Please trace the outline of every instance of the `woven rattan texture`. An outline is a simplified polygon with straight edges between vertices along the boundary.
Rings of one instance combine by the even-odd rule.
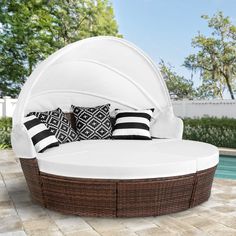
[[[46,205],[51,209],[68,213],[77,214],[83,216],[115,216],[116,212],[116,183],[114,182],[103,180],[88,180],[68,178],[63,178],[42,173],[41,175],[44,188]]]
[[[74,214],[82,216],[111,217],[126,217],[149,216],[154,216],[178,212],[195,206],[209,199],[213,179],[216,167],[188,175],[174,177],[164,178],[136,180],[114,180],[74,178],[58,176],[39,172],[38,165],[36,159],[20,159],[22,167],[24,173],[33,199],[49,209],[69,214]]]
[[[213,180],[216,168],[216,167],[205,170],[196,173],[196,175],[193,193],[192,196],[190,207],[193,207],[198,205],[208,200],[209,196],[210,197]]]
[[[76,130],[76,121],[73,113],[65,113],[66,116],[69,121],[70,122],[73,129]]]
[[[20,161],[23,172],[29,189],[31,193],[31,196],[33,201],[41,204],[41,205],[45,206],[45,201],[43,195],[42,185],[41,178],[38,166],[37,160],[36,158],[32,159],[26,159],[20,158]]]

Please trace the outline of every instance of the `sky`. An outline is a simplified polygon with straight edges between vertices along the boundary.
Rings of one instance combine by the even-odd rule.
[[[193,37],[197,35],[199,31],[207,36],[211,32],[207,26],[207,21],[200,18],[202,14],[211,16],[218,11],[222,11],[225,16],[229,16],[234,24],[236,24],[236,0],[110,0],[113,4],[116,19],[119,26],[119,31],[123,36],[126,39],[134,43],[147,53],[157,64],[162,58],[166,63],[170,63],[178,74],[184,76],[189,79],[191,78],[191,72],[182,66],[185,58],[195,50],[191,47],[191,41]],[[195,86],[199,85],[199,81],[198,76],[194,76]]]

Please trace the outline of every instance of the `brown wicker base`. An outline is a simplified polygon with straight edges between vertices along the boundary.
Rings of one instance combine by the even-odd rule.
[[[174,177],[136,180],[112,180],[73,178],[57,176],[40,172],[38,166],[36,159],[20,159],[23,171],[33,200],[46,208],[65,213],[83,216],[110,217],[126,217],[149,216],[154,216],[172,213],[182,211],[200,204],[208,199],[210,195],[214,175],[216,167],[208,169],[192,174]]]

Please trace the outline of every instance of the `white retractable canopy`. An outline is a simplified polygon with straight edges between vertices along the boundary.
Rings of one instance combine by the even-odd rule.
[[[54,109],[60,107],[65,111],[70,111],[71,104],[82,106],[93,106],[108,103],[112,104],[112,108],[130,108],[134,109],[141,108],[155,108],[156,115],[163,112],[172,110],[170,99],[165,83],[159,71],[150,58],[143,52],[135,46],[123,39],[112,37],[101,36],[86,39],[76,42],[65,47],[53,54],[39,65],[27,80],[20,94],[13,118],[14,124],[19,124],[27,113],[31,111],[42,111]]]
[[[20,93],[13,117],[13,128],[11,138],[13,149],[17,156],[33,158],[37,155],[31,140],[22,122],[23,117],[32,111],[45,111],[55,109],[59,107],[65,112],[71,112],[71,105],[82,106],[86,107],[100,105],[107,103],[111,103],[111,111],[116,108],[125,109],[140,109],[155,108],[154,118],[151,124],[151,135],[160,138],[174,138],[181,139],[183,131],[183,122],[174,115],[169,95],[164,81],[158,69],[149,57],[134,45],[123,39],[113,37],[101,36],[86,39],[70,44],[54,53],[38,65],[27,80]]]

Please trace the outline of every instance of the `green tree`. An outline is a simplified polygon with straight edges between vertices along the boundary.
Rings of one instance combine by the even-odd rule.
[[[217,97],[216,94],[220,94],[219,95],[223,100],[223,96],[219,88],[216,88],[215,83],[210,80],[205,80],[204,83],[201,84],[196,90],[196,95],[198,99],[213,99]]]
[[[91,36],[106,35],[120,36],[118,33],[118,27],[114,17],[113,8],[109,0],[18,0],[2,0],[0,4],[0,90],[4,95],[17,96],[23,83],[31,73],[36,64],[44,59],[58,49],[68,44]]]
[[[226,88],[230,94],[231,99],[235,99],[236,79],[236,26],[232,24],[229,18],[224,16],[222,12],[219,12],[211,17],[204,15],[201,17],[208,21],[208,27],[212,29],[212,32],[210,36],[205,36],[200,33],[192,41],[192,46],[199,51],[194,54],[192,54],[185,58],[184,66],[194,71],[200,71],[202,79],[202,88],[203,93],[206,92],[206,87],[210,85],[210,93],[215,97],[219,97],[223,98],[223,93]]]
[[[160,65],[160,69],[167,86],[171,97],[173,99],[185,99],[183,98],[189,99],[193,99],[197,94],[193,86],[193,84],[192,80],[189,80],[183,77],[184,76],[180,76],[175,72],[173,71],[173,67],[170,65],[166,65],[164,61],[162,60],[161,59]]]

